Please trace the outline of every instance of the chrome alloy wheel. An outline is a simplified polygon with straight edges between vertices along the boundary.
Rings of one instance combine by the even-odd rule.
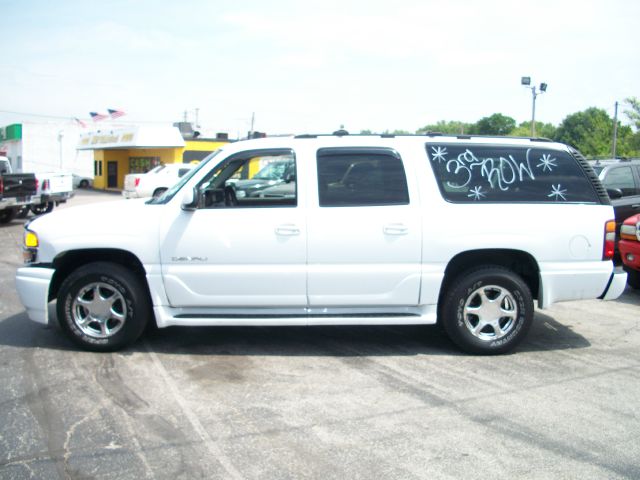
[[[126,303],[121,293],[112,286],[103,282],[97,282],[86,285],[78,292],[71,309],[74,322],[83,333],[94,338],[108,338],[116,334],[124,325],[127,312]]]
[[[486,285],[476,290],[468,296],[464,306],[464,322],[471,334],[482,341],[491,341],[499,339],[505,336],[514,328],[518,314],[518,309],[513,296],[507,289],[496,285]]]

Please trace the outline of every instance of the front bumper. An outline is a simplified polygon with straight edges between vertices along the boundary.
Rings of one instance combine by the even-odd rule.
[[[22,267],[17,270],[15,281],[16,283],[16,289],[20,299],[25,308],[30,319],[36,322],[47,325],[49,323],[48,314],[48,299],[50,283],[55,270],[50,268],[34,267]]]
[[[623,263],[628,267],[636,270],[640,270],[640,242],[622,239],[618,242],[618,246]]]

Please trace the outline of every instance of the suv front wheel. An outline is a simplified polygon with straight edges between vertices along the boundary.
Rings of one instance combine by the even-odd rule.
[[[498,266],[485,266],[466,272],[450,283],[450,289],[445,295],[440,321],[451,340],[464,350],[471,353],[488,355],[506,353],[519,344],[526,335],[532,323],[534,310],[532,296],[528,287],[521,277],[509,270]]]
[[[151,308],[149,298],[140,280],[135,274],[118,264],[106,262],[95,262],[83,266],[71,273],[61,285],[57,299],[57,315],[62,328],[75,343],[86,349],[94,351],[115,351],[133,342],[141,335],[150,316]]]

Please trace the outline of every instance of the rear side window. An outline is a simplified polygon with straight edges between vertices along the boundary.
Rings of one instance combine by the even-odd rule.
[[[531,148],[512,146],[469,145],[451,144],[427,144],[426,148],[431,165],[443,196],[446,200],[454,202],[482,202],[537,203],[541,202],[582,203],[600,203],[595,189],[578,163],[568,152],[542,148]]]
[[[317,162],[319,201],[321,207],[371,206],[378,205],[405,205],[409,203],[409,198],[405,173],[400,156],[392,150],[377,148],[325,148],[318,151]]]
[[[623,196],[630,196],[637,195],[638,193],[635,183],[632,169],[628,166],[613,168],[607,172],[603,182],[605,188],[614,189],[620,189]]]

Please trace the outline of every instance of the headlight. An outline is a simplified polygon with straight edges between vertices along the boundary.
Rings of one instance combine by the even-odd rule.
[[[25,229],[23,241],[23,257],[24,263],[28,264],[36,262],[37,257],[37,253],[39,245],[38,237],[36,233],[27,229]]]

